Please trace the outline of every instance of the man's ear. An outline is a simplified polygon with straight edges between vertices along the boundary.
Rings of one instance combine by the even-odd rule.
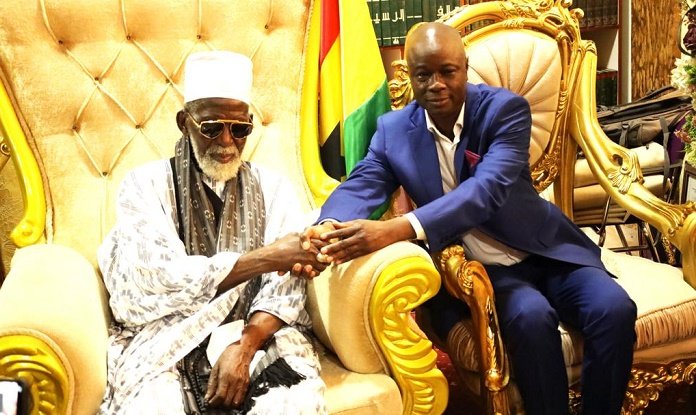
[[[186,127],[185,123],[186,117],[186,113],[183,111],[185,110],[181,110],[177,112],[176,117],[177,126],[182,133],[186,133]]]

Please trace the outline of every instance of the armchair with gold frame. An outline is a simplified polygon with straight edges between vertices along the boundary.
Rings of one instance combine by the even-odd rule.
[[[249,55],[254,63],[252,103],[255,126],[242,157],[283,173],[293,183],[307,212],[319,205],[333,185],[318,166],[316,126],[319,1],[289,1],[153,0],[145,2],[120,0],[39,0],[28,2],[1,2],[0,16],[0,165],[16,170],[18,180],[8,185],[7,198],[0,200],[0,211],[16,215],[20,224],[13,223],[12,240],[18,247],[0,292],[0,377],[21,378],[29,385],[34,406],[33,414],[92,414],[97,411],[106,383],[106,345],[110,316],[107,295],[96,267],[96,249],[114,221],[115,196],[121,179],[128,170],[147,161],[171,156],[178,136],[174,115],[183,103],[180,84],[183,62],[191,52],[203,49],[230,49]],[[429,255],[414,245],[402,243],[340,266],[331,267],[310,285],[308,306],[316,334],[326,349],[321,358],[329,413],[442,414],[447,403],[448,383],[435,365],[436,355],[430,342],[417,334],[412,324],[410,311],[438,291],[441,281]],[[309,182],[326,184],[324,193],[310,191]],[[22,198],[24,212],[13,209]]]
[[[624,413],[639,414],[670,384],[693,383],[696,377],[696,270],[696,217],[695,204],[675,205],[664,202],[645,187],[636,154],[611,142],[603,133],[597,121],[595,98],[596,49],[593,43],[581,39],[578,22],[583,11],[569,9],[571,0],[512,0],[485,2],[459,8],[439,20],[460,30],[469,59],[468,82],[504,87],[526,98],[532,108],[532,134],[530,146],[530,161],[534,185],[543,196],[550,196],[568,217],[573,217],[573,187],[577,148],[581,148],[595,178],[612,198],[626,210],[660,230],[683,253],[683,270],[645,259],[603,250],[602,259],[638,306],[637,335],[632,373],[623,408]],[[453,245],[439,253],[439,266],[447,291],[469,305],[472,316],[456,325],[442,346],[449,354],[464,384],[483,399],[489,414],[523,413],[523,408],[501,338],[495,310],[495,296],[484,267],[479,262],[466,260],[460,246]],[[561,326],[564,355],[570,382],[571,410],[577,410],[582,359],[582,339],[579,333]],[[389,81],[393,108],[401,108],[413,99],[405,61],[396,61],[395,80]]]

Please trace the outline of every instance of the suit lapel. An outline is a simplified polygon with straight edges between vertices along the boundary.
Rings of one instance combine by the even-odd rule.
[[[411,149],[411,155],[413,159],[413,164],[416,168],[421,181],[421,185],[419,189],[412,190],[424,190],[427,201],[435,200],[443,195],[442,183],[437,152],[434,141],[426,126],[424,110],[419,106],[417,106],[411,117],[411,127],[408,132],[408,142]]]
[[[472,151],[477,152],[477,144],[479,137],[470,137],[472,129],[472,123],[475,118],[473,115],[478,109],[480,97],[479,90],[475,85],[467,83],[466,87],[467,91],[465,107],[463,130],[460,137],[460,142],[455,152],[455,170],[459,178],[460,183],[468,178],[470,174],[469,167],[466,162],[465,151],[471,147],[475,147]],[[472,138],[474,142],[472,143]]]

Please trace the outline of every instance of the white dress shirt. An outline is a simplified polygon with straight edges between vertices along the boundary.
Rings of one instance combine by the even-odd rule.
[[[475,228],[462,235],[462,241],[466,257],[471,260],[475,260],[487,265],[501,265],[508,266],[518,263],[527,257],[528,253],[514,249],[504,244],[479,230]],[[462,105],[458,118],[453,128],[454,139],[450,140],[438,130],[427,111],[425,111],[427,129],[431,132],[435,141],[440,168],[443,190],[445,194],[457,187],[459,183],[454,161],[455,153],[463,129],[464,113],[464,105]],[[405,215],[411,224],[419,240],[427,241],[425,231],[416,216],[411,212]]]

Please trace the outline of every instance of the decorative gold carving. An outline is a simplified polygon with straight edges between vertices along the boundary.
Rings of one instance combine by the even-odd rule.
[[[531,173],[533,184],[538,193],[546,189],[549,185],[553,183],[559,173],[560,151],[560,141],[557,141],[557,145],[555,145],[553,151],[549,153],[544,153],[542,157],[534,167]]]
[[[651,401],[656,401],[666,386],[682,384],[693,384],[696,379],[696,363],[692,361],[677,361],[666,365],[652,364],[638,364],[632,369],[625,400],[622,409],[622,414],[629,414],[642,415],[644,411]]]
[[[67,414],[67,404],[69,397],[69,387],[68,375],[58,356],[46,343],[34,337],[26,335],[9,335],[0,337],[0,377],[23,380],[29,387],[32,400],[34,404],[32,414]]]
[[[399,260],[389,265],[382,271],[375,284],[369,306],[371,328],[379,346],[386,358],[392,374],[400,388],[402,397],[404,414],[441,414],[446,408],[449,390],[446,378],[436,367],[437,356],[430,341],[422,337],[409,326],[412,310],[423,302],[437,293],[440,287],[440,278],[434,266],[423,258],[412,257]]]
[[[0,135],[7,140],[15,167],[21,180],[20,184],[23,196],[24,206],[24,215],[11,234],[12,241],[19,247],[27,246],[38,241],[45,230],[46,202],[42,179],[36,159],[30,149],[25,136],[4,85],[0,82]]]
[[[677,265],[674,247],[664,235],[660,235],[659,240],[662,246],[666,256],[667,263],[670,265],[675,266]]]
[[[509,414],[509,407],[506,388],[509,382],[509,366],[503,345],[495,308],[493,289],[487,274],[481,263],[466,260],[463,248],[458,245],[452,245],[444,249],[436,258],[447,289],[452,296],[466,303],[471,311],[474,337],[482,370],[482,386],[487,391],[481,395],[487,397],[486,405],[489,413]]]
[[[556,119],[558,120],[560,119],[562,114],[565,114],[568,107],[569,96],[568,91],[566,88],[562,88],[559,94],[558,109],[557,107],[556,115]]]
[[[390,65],[395,68],[394,76],[395,78],[389,81],[388,85],[391,102],[391,108],[394,110],[400,109],[406,106],[409,102],[413,100],[413,91],[410,82],[407,65],[405,60],[397,60]]]
[[[639,165],[638,158],[636,154],[627,150],[622,152],[622,150],[617,153],[612,154],[612,160],[614,161],[615,167],[610,169],[609,170],[607,175],[613,187],[615,187],[622,194],[626,194],[628,191],[632,183],[637,182],[642,184],[644,180]]]
[[[9,159],[10,155],[10,151],[9,147],[5,142],[1,135],[0,138],[0,170],[1,172]]]
[[[514,0],[507,2],[501,2],[500,5],[501,11],[505,19],[513,19],[519,17],[524,17],[533,19],[537,18],[542,10],[542,7],[547,9],[550,8],[550,1],[546,0],[540,0],[542,1],[534,0],[529,1],[521,0]]]
[[[571,387],[569,390],[569,415],[582,415],[581,404],[581,392],[577,391]]]
[[[525,27],[525,20],[521,18],[517,18],[515,19],[509,19],[502,22],[503,27],[507,29],[521,29]]]

